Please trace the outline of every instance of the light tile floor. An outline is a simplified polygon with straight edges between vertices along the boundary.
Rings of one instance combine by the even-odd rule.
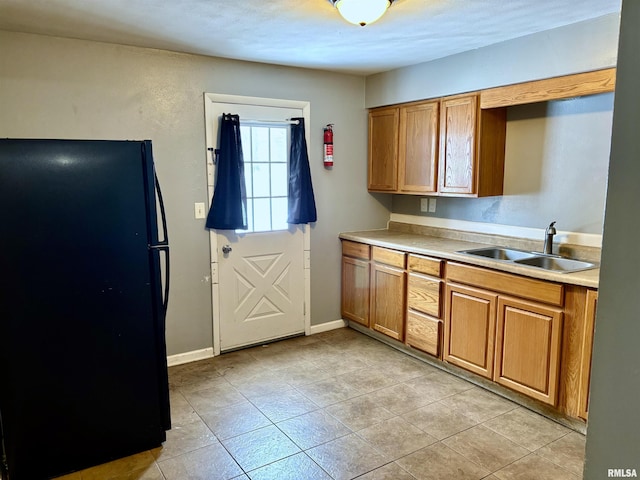
[[[364,480],[512,480],[577,480],[582,477],[585,437],[496,395],[391,348],[356,331],[346,328],[307,337],[301,337],[230,353],[212,359],[170,368],[172,423],[163,447],[72,474],[58,480],[225,480],[232,479],[271,480],[343,480],[357,478]]]

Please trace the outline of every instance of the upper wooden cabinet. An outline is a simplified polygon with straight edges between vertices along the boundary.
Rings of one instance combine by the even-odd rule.
[[[397,190],[398,182],[398,143],[399,107],[375,109],[369,113],[369,135],[368,150],[369,154],[368,167],[368,187],[370,191],[393,192]]]
[[[479,94],[446,97],[441,101],[440,130],[439,171],[438,193],[442,195],[469,196],[484,196],[501,195],[503,191],[506,127],[506,109],[483,110],[479,109]]]
[[[505,109],[479,110],[479,94],[470,94],[371,110],[369,120],[369,191],[424,195],[479,196],[502,195],[504,172],[504,155],[506,124]]]
[[[398,193],[433,193],[437,191],[438,140],[439,106],[438,100],[399,107],[399,134],[398,157]]]

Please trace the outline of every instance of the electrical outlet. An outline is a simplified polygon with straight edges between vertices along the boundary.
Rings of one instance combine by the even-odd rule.
[[[196,219],[205,219],[205,204],[203,203],[197,202],[194,204],[195,218]]]
[[[428,204],[428,212],[432,213],[436,212],[436,199],[434,198],[430,198]]]
[[[427,212],[429,208],[429,199],[427,198],[421,198],[420,201],[420,211],[423,212]]]

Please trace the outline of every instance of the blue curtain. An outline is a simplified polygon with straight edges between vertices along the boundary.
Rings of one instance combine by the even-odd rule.
[[[291,140],[289,182],[288,207],[288,223],[293,224],[299,224],[316,222],[317,218],[316,207],[311,177],[305,133],[304,118],[291,118],[299,123],[291,125]]]
[[[211,207],[206,220],[206,227],[218,229],[247,229],[247,205],[243,157],[241,141],[239,115],[223,114],[221,118],[219,146],[218,150],[215,187]]]

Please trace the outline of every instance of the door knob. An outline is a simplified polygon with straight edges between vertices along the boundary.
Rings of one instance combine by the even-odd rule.
[[[222,252],[225,254],[227,254],[231,252],[232,251],[232,247],[231,246],[227,244],[222,247]]]

